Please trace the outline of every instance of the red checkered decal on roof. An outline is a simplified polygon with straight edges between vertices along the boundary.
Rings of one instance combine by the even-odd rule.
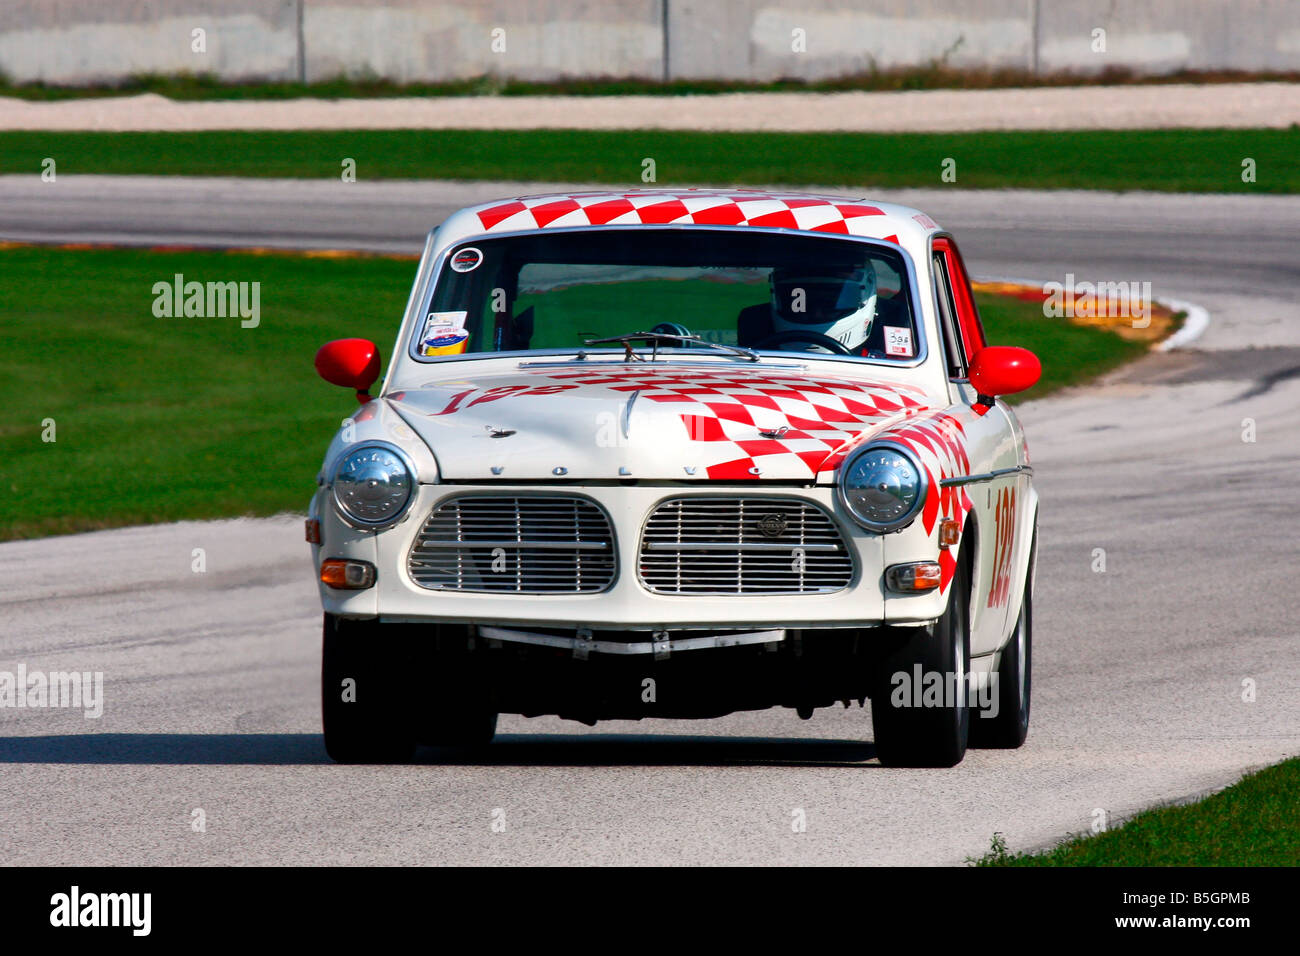
[[[475,213],[486,232],[519,231],[553,227],[683,224],[770,227],[848,234],[871,235],[870,221],[885,214],[876,206],[823,197],[736,192],[681,192],[636,191],[620,195],[600,193],[531,197],[512,200],[479,210]],[[898,242],[896,234],[884,237],[885,241]]]
[[[765,469],[788,467],[813,479],[825,467],[823,462],[841,445],[887,417],[921,411],[920,389],[900,384],[885,385],[815,377],[723,371],[626,368],[567,372],[537,372],[551,379],[591,386],[600,384],[616,392],[638,392],[638,399],[658,403],[678,415],[691,441],[701,444],[703,477],[725,480],[760,479]]]

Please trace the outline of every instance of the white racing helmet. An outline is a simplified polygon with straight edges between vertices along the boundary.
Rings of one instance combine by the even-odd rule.
[[[877,297],[876,273],[870,261],[850,268],[804,269],[774,268],[770,276],[773,307],[773,332],[804,331],[819,333],[837,341],[853,352],[859,351],[868,339],[875,317]]]

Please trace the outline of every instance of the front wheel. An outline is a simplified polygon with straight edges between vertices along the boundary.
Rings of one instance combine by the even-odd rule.
[[[398,649],[383,640],[381,627],[377,622],[348,620],[325,614],[324,619],[322,650],[322,711],[325,749],[332,760],[342,763],[400,763],[409,761],[415,752],[415,738],[410,728],[408,697],[410,690],[410,674],[404,673]]]
[[[877,756],[886,767],[952,767],[963,759],[967,746],[970,721],[968,698],[970,595],[969,560],[963,556],[954,572],[948,604],[943,616],[931,627],[906,628],[904,641],[885,659],[877,689],[872,698],[872,718]]]

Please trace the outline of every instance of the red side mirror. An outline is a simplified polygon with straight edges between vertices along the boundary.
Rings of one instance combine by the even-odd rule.
[[[321,377],[332,384],[356,390],[358,399],[363,404],[371,399],[367,390],[379,378],[381,362],[379,351],[375,344],[366,339],[353,338],[331,341],[320,348],[315,357],[315,368]]]
[[[976,353],[969,367],[969,380],[976,389],[982,404],[991,404],[993,397],[1023,391],[1034,385],[1041,377],[1041,363],[1035,354],[1023,348],[1006,346],[987,346]]]

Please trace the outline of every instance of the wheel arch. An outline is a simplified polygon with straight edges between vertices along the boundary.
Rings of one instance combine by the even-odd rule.
[[[1024,511],[1024,517],[1018,531],[1018,544],[1015,550],[1015,558],[1006,630],[999,647],[1003,646],[1014,631],[1023,603],[1026,583],[1035,577],[1037,553],[1037,533],[1039,497],[1031,482],[1027,490],[1029,505]]]

